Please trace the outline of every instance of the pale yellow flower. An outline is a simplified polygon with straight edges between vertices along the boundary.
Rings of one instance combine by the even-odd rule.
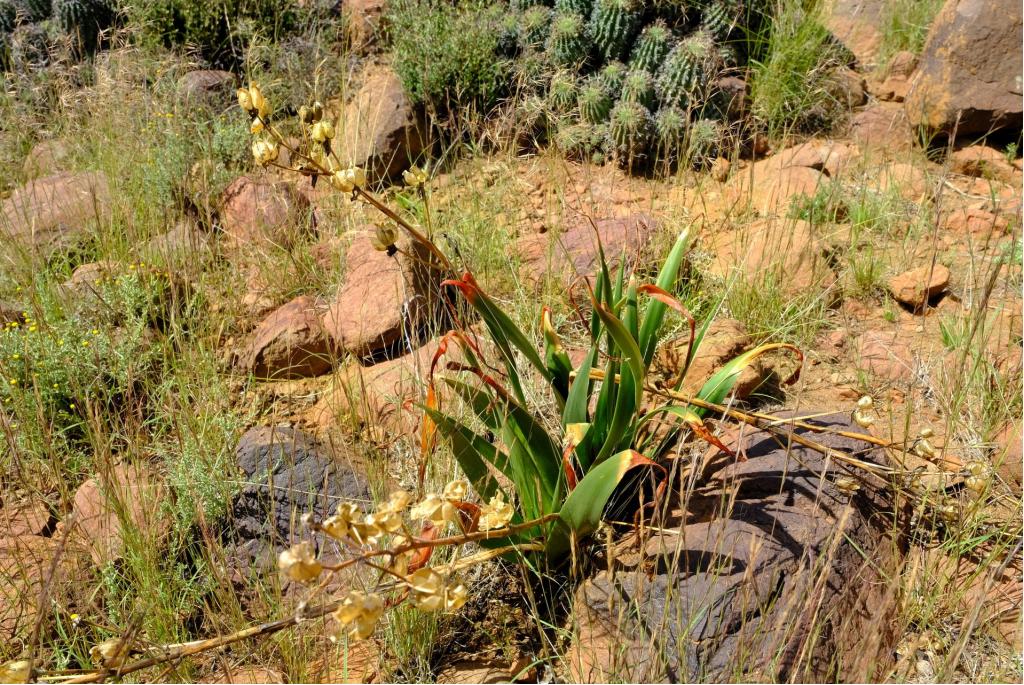
[[[511,520],[514,514],[514,510],[511,504],[504,501],[503,494],[499,492],[485,505],[481,509],[478,525],[480,530],[492,530],[505,527]]]
[[[31,662],[27,660],[13,660],[5,663],[0,667],[0,683],[6,684],[25,683],[29,683],[31,676]]]
[[[398,236],[397,230],[392,226],[386,225],[376,227],[374,236],[371,239],[371,243],[375,250],[384,252],[389,250],[394,246]]]
[[[299,582],[305,583],[316,579],[322,572],[322,565],[316,560],[311,542],[306,541],[295,545],[279,554],[278,561],[278,567],[290,579]]]
[[[403,172],[403,179],[406,185],[410,187],[418,187],[423,185],[427,180],[427,172],[414,164],[411,168]]]
[[[262,93],[258,85],[254,83],[250,83],[249,91],[249,95],[252,107],[249,109],[255,111],[261,118],[266,119],[269,115],[269,105]]]
[[[250,130],[251,134],[255,135],[263,132],[265,127],[263,121],[257,118],[253,120],[250,126]]]
[[[362,517],[362,513],[357,505],[350,503],[340,503],[337,508],[335,514],[323,521],[321,527],[328,536],[340,540],[345,538],[350,535],[353,523]]]
[[[252,153],[256,162],[264,166],[276,160],[278,156],[278,147],[275,142],[263,140],[255,140],[252,145]]]
[[[448,522],[456,522],[458,518],[458,509],[457,504],[464,500],[468,490],[468,483],[464,480],[455,480],[446,485],[442,495],[428,494],[422,501],[412,508],[410,513],[413,518],[429,520],[436,525],[442,525]]]
[[[459,479],[448,483],[445,487],[442,495],[444,499],[455,502],[464,500],[468,491],[469,486],[467,481],[463,479]]]
[[[412,592],[412,601],[417,608],[426,611],[437,611],[441,610],[454,611],[464,605],[468,597],[468,589],[461,583],[454,586],[447,585],[443,577],[431,568],[423,568],[408,576],[406,581]]]
[[[313,141],[320,143],[330,140],[335,136],[335,130],[332,122],[327,119],[322,119],[310,127],[310,136]]]
[[[336,189],[342,192],[350,192],[354,190],[354,186],[349,177],[347,170],[336,170],[330,177],[331,185]]]
[[[348,635],[355,639],[365,639],[371,636],[379,619],[384,611],[384,601],[379,595],[357,591],[349,591],[343,602],[332,614],[339,624],[347,628]]]
[[[123,665],[128,657],[129,647],[127,643],[121,638],[111,638],[92,647],[89,653],[91,658],[94,663],[102,667],[110,669],[117,668]]]

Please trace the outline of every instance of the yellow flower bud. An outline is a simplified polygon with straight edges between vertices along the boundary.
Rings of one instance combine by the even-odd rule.
[[[253,108],[261,118],[266,119],[269,114],[269,105],[257,84],[251,83],[249,89],[249,94]]]
[[[263,140],[255,140],[252,145],[252,153],[256,162],[262,166],[264,166],[276,160],[278,156],[278,147],[275,142]]]

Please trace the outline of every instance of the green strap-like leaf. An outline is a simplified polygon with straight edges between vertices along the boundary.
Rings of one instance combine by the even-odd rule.
[[[658,341],[658,335],[667,307],[662,303],[655,300],[650,302],[646,310],[638,339],[643,355],[645,365],[649,365],[653,357]],[[680,233],[659,274],[656,285],[664,291],[673,292],[681,265],[686,253],[689,240],[689,230],[687,229]]]
[[[711,403],[720,404],[732,391],[737,381],[745,369],[758,357],[770,351],[780,349],[789,349],[795,352],[802,362],[803,356],[799,349],[788,343],[771,343],[761,345],[739,355],[730,361],[704,383],[696,397]],[[699,408],[695,408],[695,412],[702,416],[706,415],[706,410]]]
[[[550,558],[555,559],[568,552],[574,538],[578,540],[590,534],[596,530],[602,518],[604,510],[616,487],[631,468],[641,466],[652,465],[650,461],[635,451],[628,450],[613,456],[591,470],[568,496],[561,508],[559,515],[546,544],[546,551]]]
[[[486,501],[495,495],[501,488],[486,464],[491,465],[501,473],[509,475],[509,458],[495,446],[460,422],[446,414],[426,407],[422,407],[435,423],[440,433],[449,443],[461,469],[468,479],[477,493]],[[508,493],[503,493],[509,502]]]

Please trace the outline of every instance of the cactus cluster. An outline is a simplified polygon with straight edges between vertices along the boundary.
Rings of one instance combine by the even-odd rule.
[[[721,154],[726,112],[720,105],[716,84],[723,72],[746,65],[745,36],[761,18],[763,0],[510,0],[511,11],[498,29],[504,53],[516,57],[518,73],[534,95],[542,95],[549,109],[547,138],[568,156],[587,160],[606,154],[633,168],[657,158],[704,165],[712,154]]]

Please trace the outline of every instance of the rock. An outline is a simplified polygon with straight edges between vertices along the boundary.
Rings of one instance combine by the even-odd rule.
[[[484,659],[477,659],[473,660],[462,660],[444,666],[437,677],[436,682],[450,684],[485,684],[506,683],[510,682],[511,675],[508,665]]]
[[[40,616],[39,601],[44,584],[49,584],[48,596],[51,601],[61,604],[68,602],[71,595],[71,586],[76,580],[87,587],[92,584],[81,568],[80,550],[72,544],[63,544],[61,539],[29,535],[9,536],[0,536],[0,638],[10,644],[15,642],[23,644],[34,628]],[[54,567],[54,559],[57,554],[62,555]]]
[[[5,503],[0,510],[0,536],[9,538],[23,536],[42,535],[50,526],[53,520],[50,508],[47,503],[39,499],[34,499],[15,503]]]
[[[863,76],[855,70],[845,67],[836,70],[831,76],[826,86],[828,93],[837,101],[849,109],[862,106],[867,102],[867,83]]]
[[[289,379],[316,376],[329,372],[332,367],[331,342],[323,327],[316,301],[310,296],[300,296],[277,309],[261,322],[252,335],[252,341],[244,353],[242,362],[247,371],[260,379]]]
[[[224,109],[234,104],[235,98],[236,77],[232,73],[221,70],[196,70],[187,73],[180,77],[177,84],[178,97],[185,103],[207,105]]]
[[[949,157],[950,167],[953,172],[968,176],[995,180],[1019,186],[1018,173],[1002,152],[993,148],[981,145],[974,145],[953,152]]]
[[[551,231],[541,234],[531,234],[521,237],[516,246],[521,262],[521,273],[527,281],[537,288],[549,274],[559,276],[567,286],[596,274],[599,269],[598,236],[610,265],[615,264],[618,257],[624,253],[633,265],[648,260],[651,240],[657,234],[659,223],[646,214],[633,214],[625,218],[604,218],[595,220],[593,225],[586,219],[573,220],[562,232]]]
[[[387,0],[347,0],[344,5],[344,10],[346,18],[346,28],[352,48],[357,52],[367,52],[376,45],[380,30],[380,25],[387,6]]]
[[[339,159],[345,164],[363,167],[372,183],[396,179],[420,156],[425,144],[422,117],[404,91],[400,81],[390,68],[371,64],[363,75],[362,86],[346,106],[340,120],[345,126],[340,140]]]
[[[726,363],[751,347],[751,340],[742,324],[734,319],[722,318],[714,321],[707,330],[695,354],[681,386],[682,393],[696,394],[706,381]],[[654,360],[654,370],[665,379],[665,387],[674,387],[685,363],[689,342],[689,333],[664,341],[659,347]],[[756,360],[741,373],[733,392],[737,399],[746,399],[765,379],[765,372],[759,361]]]
[[[914,135],[902,106],[896,103],[878,102],[854,114],[850,122],[850,135],[858,145],[897,152],[908,150],[914,146]]]
[[[859,679],[837,655],[865,650],[877,657],[887,645],[873,644],[880,632],[863,630],[874,621],[884,625],[888,610],[868,589],[878,578],[870,571],[872,554],[884,544],[882,530],[872,526],[869,518],[880,500],[865,490],[849,495],[820,473],[839,474],[836,463],[803,446],[781,447],[771,435],[737,430],[725,441],[749,460],[723,459],[710,463],[700,484],[645,540],[629,533],[607,563],[614,566],[585,581],[576,592],[573,615],[576,639],[565,658],[570,682],[710,682]],[[834,449],[862,455],[866,443],[828,433],[806,434]],[[862,432],[844,415],[810,420],[836,430]],[[871,461],[879,458],[869,451],[864,456]],[[816,630],[827,623],[829,631]]]
[[[310,410],[306,418],[311,425],[323,429],[342,423],[364,432],[371,441],[393,440],[395,436],[412,434],[418,427],[419,415],[406,409],[407,401],[421,401],[424,396],[430,365],[438,343],[431,341],[415,351],[402,357],[368,366],[349,364],[333,377],[331,386]]]
[[[731,121],[743,120],[749,110],[749,89],[745,79],[735,76],[725,76],[716,80],[715,89],[721,102],[721,110],[726,113],[726,118]]]
[[[890,278],[887,285],[890,293],[896,300],[916,311],[920,311],[933,299],[944,293],[949,284],[950,274],[949,269],[941,264],[933,264],[915,268]]]
[[[824,20],[825,25],[832,33],[854,56],[859,67],[866,70],[873,65],[882,42],[882,32],[885,4],[884,0],[834,0],[828,4]]]
[[[172,229],[151,239],[142,247],[141,254],[154,258],[160,259],[163,263],[180,266],[202,262],[211,255],[212,242],[210,234],[198,227],[193,220],[186,219],[180,219]]]
[[[112,281],[125,271],[124,266],[117,262],[106,260],[105,261],[82,264],[75,268],[70,277],[62,283],[61,288],[66,294],[78,299],[86,299],[94,297],[100,297],[100,291],[104,283]]]
[[[917,68],[919,62],[918,57],[915,53],[908,51],[899,51],[890,58],[886,70],[886,76],[891,77],[895,76],[910,77]]]
[[[106,177],[100,172],[62,172],[31,181],[17,190],[0,205],[0,226],[16,248],[34,251],[45,257],[60,249],[68,247],[85,236],[94,225],[107,223],[111,214],[111,199]]]
[[[61,140],[47,140],[35,144],[30,150],[24,161],[23,170],[26,179],[32,179],[60,172],[71,156],[66,146]]]
[[[432,275],[424,265],[430,263],[429,253],[418,243],[403,239],[403,251],[393,256],[373,248],[370,230],[358,233],[347,250],[345,280],[324,317],[324,328],[340,352],[346,352],[361,359],[382,356],[396,356],[417,344],[428,320],[433,294],[438,292],[436,274]]]
[[[310,202],[289,183],[271,180],[265,177],[242,176],[235,180],[224,190],[221,200],[220,212],[221,227],[228,244],[236,248],[251,246],[265,246],[269,243],[279,245],[290,245],[306,224],[305,215]]]
[[[880,193],[894,193],[909,201],[919,203],[923,202],[931,197],[931,184],[925,172],[913,164],[901,162],[895,162],[885,165],[869,187]]]
[[[792,167],[804,167],[821,172],[831,178],[838,177],[856,156],[855,150],[842,143],[829,141],[813,140],[781,151],[761,163],[764,169],[770,170],[774,168],[781,169]]]
[[[896,331],[891,333],[879,331],[869,331],[863,334],[857,339],[855,364],[861,369],[881,380],[893,382],[911,381],[915,376],[916,365],[911,345]]]
[[[964,209],[956,209],[940,215],[939,224],[944,231],[955,234],[958,240],[967,235],[980,239],[986,239],[992,236],[1004,235],[1009,232],[1009,222],[1003,217],[979,208],[966,208]]]
[[[880,83],[874,83],[870,89],[872,94],[881,101],[894,102],[900,103],[904,102],[910,88],[910,82],[908,78],[904,76],[896,75],[887,78]]]
[[[912,125],[923,127],[932,133],[961,136],[990,133],[1003,128],[1020,133],[1023,110],[1020,60],[1007,58],[1019,54],[1022,41],[1022,8],[1018,0],[946,0],[943,8],[932,23],[912,88],[906,99],[906,111]]]
[[[236,448],[236,459],[245,483],[232,501],[230,519],[224,530],[225,553],[229,567],[242,580],[252,572],[267,572],[275,567],[276,552],[308,537],[300,522],[302,515],[309,513],[318,521],[331,514],[342,500],[355,502],[365,509],[371,497],[365,478],[357,471],[352,456],[321,445],[308,433],[289,427],[257,427],[248,430],[240,439]]]
[[[100,567],[121,558],[124,552],[125,525],[130,526],[128,535],[141,535],[154,540],[163,539],[173,522],[161,515],[160,506],[164,493],[164,486],[146,467],[121,463],[112,467],[109,472],[89,479],[77,489],[73,503],[74,527],[70,533],[77,537],[89,552],[95,566]]]
[[[825,247],[814,237],[811,225],[801,220],[759,220],[745,227],[705,236],[705,248],[713,256],[708,268],[709,274],[726,280],[737,277],[743,279],[773,278],[784,291],[791,294],[805,291],[809,288],[829,288],[836,280],[825,258]]]
[[[743,208],[748,208],[761,216],[787,215],[794,203],[803,197],[812,197],[828,184],[828,176],[813,168],[789,163],[788,156],[777,160],[777,155],[753,164],[750,168],[741,170],[734,174],[723,190],[723,198],[726,203]]]
[[[728,159],[721,157],[717,157],[714,161],[711,167],[711,174],[713,179],[720,183],[724,183],[728,179],[731,165]]]
[[[1022,446],[1022,424],[1021,419],[1009,422],[995,435],[991,442],[993,443],[992,463],[1000,477],[1013,488],[1019,495],[1024,484],[1024,452]]]

